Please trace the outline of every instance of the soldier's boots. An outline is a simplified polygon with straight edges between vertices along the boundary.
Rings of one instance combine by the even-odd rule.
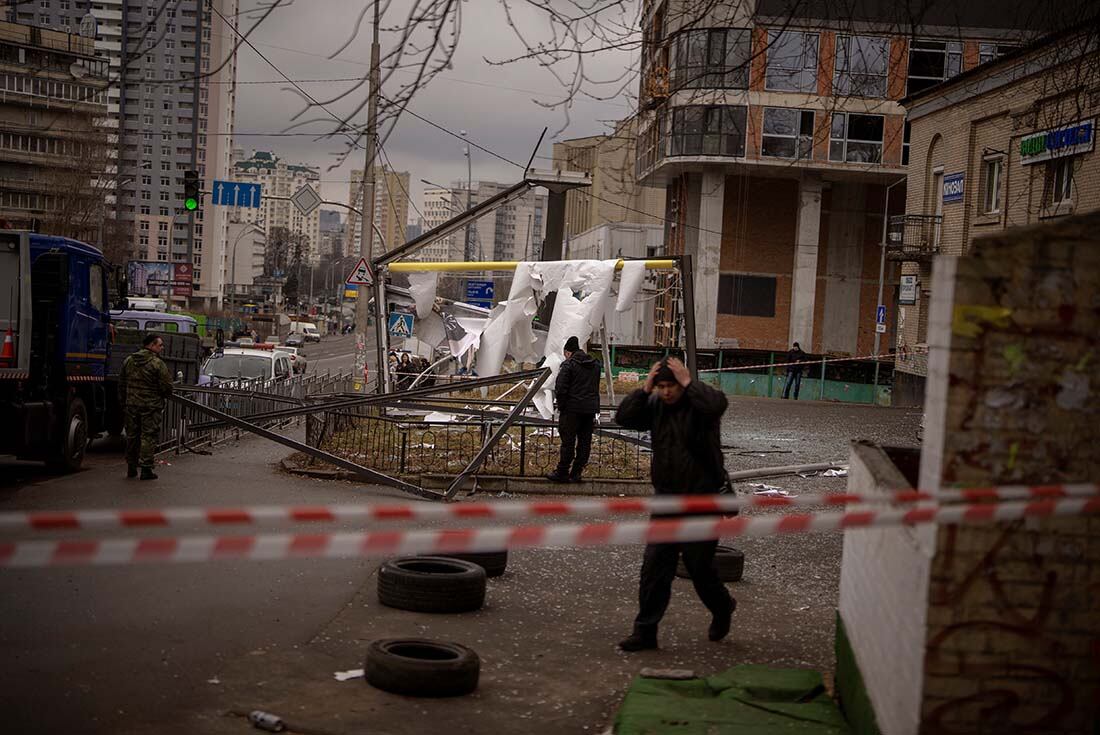
[[[154,480],[158,478],[158,475],[154,473],[152,469],[145,467],[141,468],[140,480]]]
[[[138,475],[138,469],[136,465],[128,465],[127,470],[127,478],[136,478]]]

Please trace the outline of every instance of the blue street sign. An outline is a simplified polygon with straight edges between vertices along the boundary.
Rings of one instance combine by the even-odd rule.
[[[491,308],[493,303],[494,295],[494,285],[493,281],[476,280],[469,280],[466,284],[466,302],[478,306],[485,308]]]
[[[413,315],[396,312],[390,312],[388,320],[388,332],[391,337],[400,338],[407,338],[413,336]]]
[[[886,305],[878,305],[877,309],[876,318],[876,324],[886,324]]]
[[[962,201],[964,194],[964,173],[960,172],[943,176],[942,189],[942,199],[943,203],[948,203]]]
[[[256,208],[260,207],[262,195],[261,184],[216,180],[213,183],[213,203],[217,205]]]

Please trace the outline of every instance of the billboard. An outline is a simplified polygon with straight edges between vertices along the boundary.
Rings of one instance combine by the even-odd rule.
[[[129,261],[128,266],[128,291],[131,295],[164,296],[170,293],[175,296],[192,296],[193,268],[191,262]]]

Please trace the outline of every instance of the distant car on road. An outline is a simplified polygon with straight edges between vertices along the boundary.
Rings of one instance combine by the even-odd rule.
[[[283,380],[290,377],[293,371],[290,356],[282,350],[262,350],[242,348],[235,348],[213,353],[203,364],[198,385],[212,385],[232,386],[247,383]]]
[[[291,333],[287,338],[285,344],[288,347],[300,348],[304,346],[306,339],[301,333]]]

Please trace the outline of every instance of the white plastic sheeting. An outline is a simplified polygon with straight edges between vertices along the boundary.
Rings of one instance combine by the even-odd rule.
[[[539,356],[532,327],[532,318],[537,312],[536,294],[544,295],[552,291],[556,292],[555,305],[542,355],[545,359],[544,366],[551,368],[551,376],[534,400],[535,405],[543,417],[548,418],[553,415],[553,387],[558,369],[563,359],[562,350],[567,337],[576,336],[582,344],[586,344],[590,335],[602,322],[611,302],[611,288],[617,260],[578,260],[547,262],[522,262],[517,266],[509,297],[494,308],[481,335],[477,363],[478,375],[484,377],[499,375],[506,354],[511,354],[517,361],[536,361]]]
[[[615,310],[622,313],[632,308],[636,297],[644,282],[646,269],[645,261],[625,261],[620,276],[618,296]]]
[[[409,291],[415,302],[416,316],[420,319],[424,319],[431,313],[435,301],[438,281],[439,272],[415,272],[409,274]]]

